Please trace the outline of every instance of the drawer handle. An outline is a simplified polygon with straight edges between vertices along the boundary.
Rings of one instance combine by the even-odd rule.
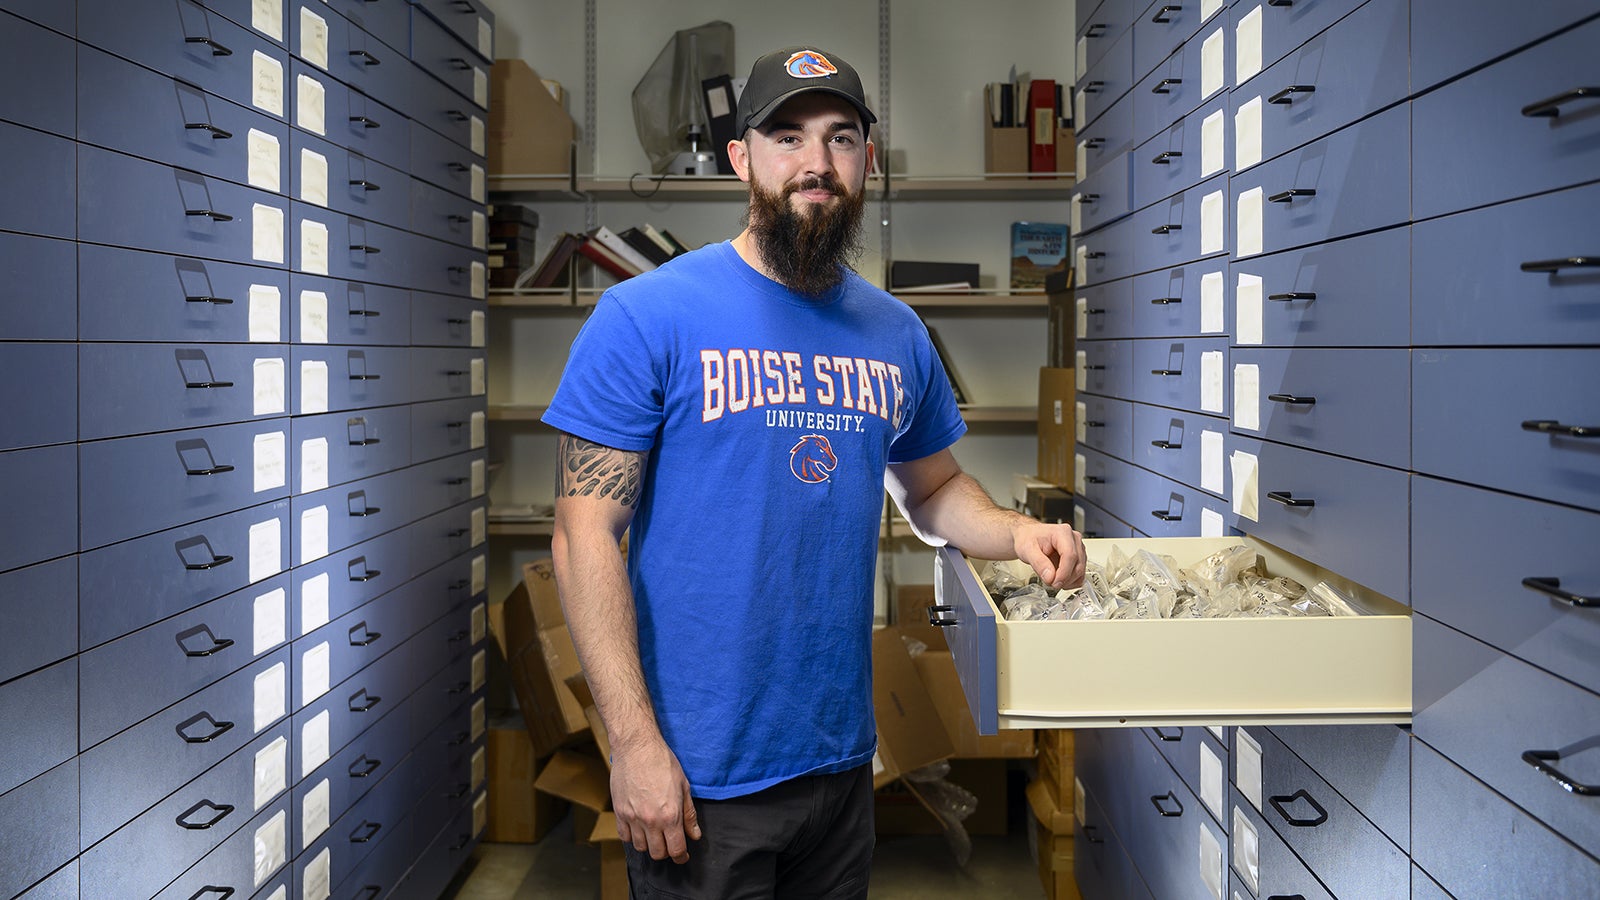
[[[1291,894],[1287,895],[1281,894],[1269,895],[1265,900],[1306,900],[1303,894]]]
[[[1086,475],[1083,480],[1087,484],[1101,484],[1105,483],[1104,479],[1098,476]]]
[[[1291,508],[1313,508],[1316,502],[1310,498],[1295,498],[1291,492],[1273,491],[1266,494],[1269,499]]]
[[[352,778],[367,778],[382,766],[381,760],[370,758],[363,754],[351,766],[348,771]],[[359,771],[356,766],[360,766]]]
[[[233,136],[232,133],[225,130],[210,123],[186,123],[185,128],[189,130],[205,130],[210,132],[213,140],[222,140],[229,139]]]
[[[452,0],[451,5],[454,6],[464,14],[471,14],[476,12],[476,8],[467,0]]]
[[[449,222],[456,224],[465,224],[471,221],[469,217],[459,215],[455,214],[451,214],[446,217]]]
[[[470,581],[467,579],[459,579],[450,584],[446,589],[453,591],[463,589],[470,587]]]
[[[371,437],[369,438],[363,438],[349,441],[349,446],[366,446],[375,445],[381,443],[381,438]]]
[[[1162,235],[1181,230],[1182,226],[1174,224],[1165,224],[1151,230],[1152,234]]]
[[[213,296],[185,296],[185,302],[192,303],[207,303],[215,305],[230,305],[235,302],[233,299]]]
[[[451,378],[468,376],[469,374],[468,370],[446,370],[442,373]],[[450,320],[453,322],[463,320]]]
[[[366,116],[350,116],[349,121],[353,124],[357,124],[367,129],[377,129],[381,127],[380,123]]]
[[[1156,14],[1150,21],[1159,24],[1169,24],[1172,20],[1168,13],[1182,11],[1182,5],[1163,5]]]
[[[1181,369],[1152,369],[1150,374],[1162,376],[1180,376],[1183,374]]]
[[[453,852],[457,852],[465,848],[471,843],[472,839],[471,835],[462,835],[458,841],[449,849]]]
[[[211,894],[217,900],[227,900],[235,893],[235,889],[230,886],[205,885],[188,899],[191,900],[198,900],[204,895]]]
[[[1107,255],[1106,251],[1092,251],[1085,254],[1085,259],[1098,259],[1103,258]]]
[[[1152,510],[1151,513],[1154,517],[1166,522],[1173,522],[1182,521],[1182,513],[1176,514],[1171,513],[1170,510]]]
[[[349,574],[349,581],[358,583],[370,581],[378,577],[382,574],[380,570],[364,569],[363,574],[358,576],[353,574]]]
[[[469,681],[460,681],[447,690],[447,695],[457,695],[467,691],[470,686]]]
[[[350,841],[353,843],[365,843],[370,841],[380,831],[382,827],[380,823],[370,822],[364,820],[350,835]]]
[[[233,216],[212,210],[208,209],[185,209],[185,215],[189,217],[207,217],[216,222],[226,222],[233,221]]]
[[[927,608],[927,614],[930,625],[936,627],[952,627],[959,624],[959,619],[955,614],[955,607],[951,605],[932,605]]]
[[[470,533],[470,529],[464,528],[458,528],[447,532],[446,538],[452,539],[464,536]]]
[[[1097,80],[1091,81],[1082,89],[1082,93],[1092,94],[1099,93],[1104,86],[1105,82]]]
[[[1102,533],[1095,531],[1087,530],[1080,533],[1080,536],[1086,538],[1097,538],[1102,537]]]
[[[1182,302],[1182,297],[1162,297],[1160,298],[1153,298],[1150,302],[1155,305],[1165,305],[1178,304]]]
[[[348,312],[351,316],[366,317],[379,317],[382,313],[377,310],[365,309],[352,309]]]
[[[1525,577],[1521,583],[1526,588],[1544,594],[1573,606],[1578,607],[1591,608],[1600,607],[1600,597],[1579,595],[1561,588],[1559,578],[1551,577]]]
[[[470,792],[471,786],[467,783],[458,783],[456,790],[445,795],[449,799],[458,799],[465,796]]]
[[[452,265],[447,267],[447,271],[453,274],[461,275],[462,274],[466,274],[467,270],[466,266]]]
[[[466,743],[470,738],[469,732],[465,731],[460,731],[448,742],[448,746],[459,746]]]
[[[447,318],[446,320],[447,324],[456,325],[463,325],[468,324],[468,320],[461,318]]]
[[[1269,202],[1290,202],[1296,197],[1313,197],[1317,194],[1315,189],[1302,189],[1294,188],[1272,195],[1268,198]]]
[[[362,244],[349,245],[349,251],[354,252],[359,251],[369,255],[373,254],[377,254],[381,252],[380,248],[374,246]]]
[[[363,58],[361,64],[367,66],[376,66],[381,64],[381,61],[369,52],[364,50],[357,50],[349,51],[349,56],[353,58],[359,57]]]
[[[213,56],[228,56],[232,55],[233,51],[225,46],[209,37],[186,37],[184,42],[194,44],[202,44],[210,47]]]
[[[1087,841],[1092,844],[1104,844],[1104,838],[1097,837],[1098,831],[1098,826],[1092,825],[1084,825],[1082,830]]]
[[[1267,0],[1269,6],[1289,8],[1293,6],[1293,0]]]
[[[235,644],[234,639],[218,639],[207,625],[202,624],[193,628],[188,629],[176,635],[176,641],[186,657],[193,658],[209,657]],[[186,643],[189,639],[202,634],[211,641],[211,646],[203,650],[189,649]]]
[[[348,630],[348,638],[351,646],[360,647],[369,646],[382,636],[381,632],[369,631],[366,621],[361,621]],[[365,640],[358,640],[356,636],[358,631],[365,634]]]
[[[1181,817],[1183,813],[1183,805],[1171,790],[1164,795],[1154,795],[1149,798],[1162,817]],[[1169,800],[1177,807],[1176,810],[1169,810],[1163,803]]]
[[[457,486],[469,483],[470,479],[466,477],[457,477],[459,478],[450,479],[445,482],[447,486]]]
[[[227,388],[235,386],[233,381],[202,381],[200,382],[185,382],[185,387],[192,389],[210,389]]]
[[[349,374],[349,380],[356,381],[372,381],[381,380],[381,375],[368,373]]]
[[[458,630],[447,637],[447,643],[455,643],[467,639],[470,633],[466,630]]]
[[[1106,423],[1098,421],[1085,421],[1084,425],[1087,428],[1101,428],[1106,427]]]
[[[1523,272],[1531,272],[1554,273],[1566,268],[1593,268],[1600,267],[1600,257],[1588,257],[1580,256],[1558,259],[1523,262],[1520,267]]]
[[[204,469],[185,469],[186,475],[193,476],[205,476],[230,472],[235,470],[235,466],[224,464],[220,464]]]
[[[1107,367],[1102,364],[1087,364],[1081,367],[1081,368],[1088,371],[1103,370]]]
[[[1600,87],[1577,87],[1563,93],[1529,105],[1522,108],[1521,114],[1526,117],[1542,117],[1557,118],[1560,113],[1560,107],[1567,103],[1575,100],[1600,97]]]
[[[365,180],[350,180],[349,185],[353,187],[359,187],[363,190],[369,192],[375,192],[382,189],[378,184]]]
[[[444,423],[444,427],[451,429],[457,429],[465,427],[466,423],[462,421],[453,421]]]
[[[382,891],[382,887],[378,885],[367,885],[362,888],[364,895],[363,900],[374,900]]]
[[[1182,443],[1173,443],[1167,440],[1153,440],[1151,445],[1160,449],[1167,450],[1182,450]]]
[[[459,71],[470,71],[473,67],[467,61],[462,58],[451,58],[447,61],[451,64],[451,67]]]
[[[1159,739],[1166,742],[1182,742],[1183,728],[1181,727],[1177,728],[1175,733],[1170,735],[1162,727],[1155,727],[1152,730]]]
[[[1600,426],[1567,425],[1555,420],[1528,420],[1521,423],[1521,429],[1528,431],[1540,432],[1558,436],[1588,438],[1600,437]]]
[[[230,555],[217,555],[213,553],[212,559],[204,563],[185,563],[185,569],[191,571],[203,571],[216,568],[233,561],[234,557]]]
[[[1316,401],[1315,397],[1309,396],[1300,396],[1289,394],[1275,393],[1267,395],[1269,401],[1294,405],[1314,405]]]
[[[349,514],[353,517],[367,517],[381,512],[381,508],[372,506],[366,506],[359,510],[351,510]]]
[[[348,702],[348,708],[350,712],[363,713],[369,711],[381,702],[381,696],[371,695],[363,688],[350,696]],[[364,702],[357,702],[360,697],[365,697]]]
[[[1085,308],[1085,315],[1104,315],[1108,310],[1096,308]]]
[[[1104,146],[1106,139],[1097,137],[1088,139],[1084,142],[1084,148],[1094,150]]]
[[[1085,38],[1098,38],[1103,36],[1108,26],[1104,24],[1097,23],[1091,25],[1086,31]]]
[[[215,804],[208,800],[202,800],[176,817],[175,822],[184,829],[193,830],[204,830],[209,829],[235,810],[235,806],[227,804]],[[216,814],[208,820],[196,822],[187,821],[190,816],[206,808],[214,810]]]
[[[183,739],[185,743],[196,744],[210,742],[233,728],[235,723],[228,721],[217,722],[208,712],[202,712],[178,724],[175,729],[176,733]],[[212,727],[211,733],[203,735],[191,735],[187,731],[190,727],[202,722],[208,722]]]
[[[1583,796],[1600,796],[1600,785],[1582,783],[1558,770],[1549,762],[1561,760],[1562,756],[1559,750],[1527,750],[1522,755],[1522,760],[1552,779],[1562,788],[1570,793]]]
[[[459,123],[468,121],[468,115],[458,110],[452,109],[445,112],[445,113],[451,120]]]
[[[1293,101],[1293,95],[1297,93],[1315,93],[1315,85],[1291,85],[1270,96],[1267,101],[1272,104],[1290,105]]]
[[[1098,193],[1084,193],[1075,196],[1075,198],[1080,205],[1091,205],[1097,203],[1100,197]]]
[[[1152,164],[1165,165],[1171,165],[1171,159],[1183,157],[1182,151],[1164,151],[1152,159]]]
[[[1315,827],[1327,821],[1328,815],[1325,809],[1304,789],[1299,789],[1294,794],[1273,796],[1269,798],[1269,802],[1282,818],[1290,825],[1296,827]],[[1316,811],[1316,816],[1311,818],[1297,818],[1286,811],[1285,806],[1293,803],[1297,800],[1303,800]]]
[[[446,167],[451,171],[459,173],[463,173],[468,171],[468,166],[458,162],[451,161],[446,163]]]
[[[1317,296],[1315,292],[1287,292],[1268,295],[1267,299],[1271,301],[1277,301],[1284,302],[1300,300],[1315,300]]]
[[[1152,93],[1157,94],[1170,94],[1171,92],[1168,88],[1169,85],[1182,85],[1182,78],[1163,78],[1156,86],[1152,88]]]

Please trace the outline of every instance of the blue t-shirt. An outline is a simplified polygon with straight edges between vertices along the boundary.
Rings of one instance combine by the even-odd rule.
[[[875,750],[870,655],[875,559],[886,464],[921,458],[951,446],[966,430],[924,324],[911,309],[853,274],[823,298],[805,298],[746,265],[729,242],[691,252],[607,291],[574,341],[562,381],[542,421],[560,430],[617,449],[649,452],[642,496],[630,530],[628,568],[636,602],[641,663],[663,737],[678,757],[696,796],[717,799],[749,794],[798,775],[844,771],[870,760]]]

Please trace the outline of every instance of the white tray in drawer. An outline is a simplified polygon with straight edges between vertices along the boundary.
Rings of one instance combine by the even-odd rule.
[[[1251,537],[1197,538],[1091,539],[1083,541],[1090,561],[1104,561],[1114,545],[1130,556],[1140,548],[1171,556],[1185,567],[1222,548],[1243,543],[1259,552],[1268,574],[1289,576],[1309,587],[1324,579],[1357,595],[1363,616],[1345,617],[1050,621],[1008,622],[983,587],[973,563],[948,546],[937,551],[935,580],[941,621],[979,732],[990,735],[1000,728],[1044,728],[1256,724],[1410,724],[1412,710],[1410,609],[1297,557]]]

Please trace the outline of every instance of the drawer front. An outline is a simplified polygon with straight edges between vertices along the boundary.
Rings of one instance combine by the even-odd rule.
[[[404,170],[409,161],[409,131],[403,115],[361,92],[344,84],[318,68],[297,59],[291,63],[292,98],[290,122],[298,128],[397,170]]]
[[[80,445],[80,539],[84,550],[289,496],[287,473],[287,418],[271,423],[231,425],[87,443]]]
[[[1075,6],[1074,35],[1082,35],[1093,21],[1092,17],[1097,13],[1101,4],[1101,0],[1084,0],[1084,2]],[[1082,59],[1082,54],[1077,58]]]
[[[1133,333],[1132,297],[1133,279],[1122,279],[1076,290],[1075,300],[1077,323],[1076,336],[1078,340],[1096,340],[1108,338],[1130,337]]]
[[[395,825],[377,838],[377,844],[366,857],[347,877],[343,885],[336,885],[333,896],[341,900],[371,900],[375,897],[399,896],[395,891],[421,851],[422,846],[415,846],[416,817],[414,812],[409,812],[398,820]]]
[[[405,403],[413,398],[407,366],[412,352],[403,348],[369,347],[356,349],[335,346],[295,345],[291,351],[291,389],[298,415],[314,415],[333,410],[352,410]]]
[[[412,375],[414,400],[420,401],[455,399],[485,395],[486,352],[483,348],[458,349],[414,348],[411,352]]]
[[[1219,414],[1228,409],[1223,373],[1228,371],[1228,338],[1160,339],[1141,339],[1133,341],[1133,394],[1135,400],[1181,410]]]
[[[1600,40],[1600,20],[1595,20],[1413,101],[1415,218],[1420,219],[1593,180],[1600,158],[1600,118],[1588,113],[1594,99],[1578,99],[1556,105],[1553,99],[1593,80],[1593,49]],[[1530,108],[1550,100],[1543,108]]]
[[[45,448],[0,452],[0,486],[15,509],[41,511],[37,516],[8,515],[0,519],[0,570],[10,569],[73,553],[77,550],[77,528],[70,511],[76,510],[78,504],[77,459],[78,451],[76,445],[59,445]]]
[[[309,831],[299,813],[305,809],[307,796],[325,791],[328,822],[337,821],[351,806],[397,771],[397,767],[411,749],[409,709],[409,701],[403,699],[397,706],[325,763],[296,783],[292,793],[302,836]]]
[[[1394,278],[1393,273],[1406,271],[1412,252],[1411,228],[1402,227],[1231,263],[1229,282],[1236,343],[1281,346],[1405,347],[1410,344],[1412,299],[1403,280]]]
[[[1258,0],[1241,0],[1232,4],[1231,15],[1235,32],[1241,45],[1248,44],[1244,51],[1245,58],[1259,59],[1263,67],[1272,65],[1363,4],[1368,0],[1317,0],[1287,4],[1263,3]],[[1251,70],[1240,74],[1246,79],[1255,72]]]
[[[1202,102],[1217,95],[1230,81],[1231,43],[1224,22],[1205,28],[1138,81],[1130,97],[1134,107],[1134,144],[1140,145],[1197,109]],[[1203,69],[1211,70],[1212,78],[1208,81]]]
[[[478,399],[464,399],[416,403],[411,406],[411,438],[412,462],[417,463],[462,452],[471,449],[481,449],[485,444],[486,412],[483,401]]]
[[[1140,4],[1129,2],[1106,2],[1080,20],[1076,30],[1078,59],[1082,60],[1079,71],[1092,69],[1129,33],[1140,10]],[[1130,47],[1133,42],[1128,40]]]
[[[0,683],[72,655],[77,649],[77,557],[70,556],[0,574]]]
[[[1410,352],[1405,350],[1300,348],[1295,350],[1281,349],[1234,348],[1230,360],[1234,367],[1233,426],[1239,431],[1252,431],[1263,438],[1399,468],[1410,468]],[[1257,389],[1252,397],[1248,390],[1239,390],[1241,367],[1255,367]],[[1259,427],[1251,429],[1245,427],[1252,416]]]
[[[1131,804],[1122,817],[1128,822],[1125,838],[1129,853],[1154,895],[1163,898],[1216,898],[1225,880],[1228,867],[1226,852],[1228,839],[1192,793],[1153,746],[1136,734],[1132,743],[1133,758],[1124,762],[1132,767]],[[1113,812],[1113,822],[1120,818]]]
[[[86,850],[185,783],[220,762],[284,718],[288,684],[289,650],[284,646],[269,656],[81,754],[82,778],[81,832],[83,846]],[[130,766],[136,766],[142,777],[131,780],[126,776]]]
[[[1335,900],[1279,836],[1269,826],[1247,798],[1236,787],[1231,793],[1230,853],[1235,880],[1254,893],[1238,895],[1241,899],[1249,897],[1302,898],[1306,900]]]
[[[0,399],[0,451],[71,442],[76,439],[77,367],[77,346],[71,343],[9,343],[0,356],[0,382],[24,387]]]
[[[1235,92],[1233,102],[1241,117],[1258,119],[1260,147],[1240,152],[1240,158],[1271,159],[1408,97],[1409,6],[1406,0],[1371,0],[1327,30],[1308,41]],[[1271,15],[1276,11],[1269,6],[1262,14]]]
[[[290,470],[299,493],[306,493],[403,468],[411,463],[409,408],[396,406],[297,418],[292,420],[291,437],[292,457]]]
[[[295,343],[324,344],[406,346],[409,342],[410,292],[403,289],[296,273],[290,275],[290,320]]]
[[[450,572],[434,575],[434,581],[426,589],[430,591],[430,609],[453,608],[473,593],[470,589],[473,562],[461,555],[481,546],[486,538],[486,501],[481,500],[458,505],[419,520],[408,529],[411,545],[412,575],[419,575],[454,559]]]
[[[430,817],[421,808],[413,818],[422,832],[433,831],[433,824],[449,816],[447,824],[441,828],[421,852],[414,867],[408,874],[400,896],[423,898],[438,896],[454,877],[459,868],[471,855],[476,846],[471,804],[462,804],[457,808],[451,804],[443,806],[436,817]]]
[[[0,0],[0,9],[45,26],[65,35],[75,35],[75,9],[70,6],[34,0]]]
[[[1408,473],[1279,444],[1250,441],[1236,436],[1229,441],[1230,460],[1235,471],[1228,481],[1235,497],[1242,491],[1239,482],[1240,451],[1257,456],[1257,521],[1235,514],[1232,524],[1259,538],[1399,601],[1408,596]],[[1313,505],[1287,505],[1269,498],[1273,493],[1299,504],[1308,499]]]
[[[1076,420],[1079,430],[1077,442],[1120,458],[1130,458],[1133,452],[1134,405],[1127,401],[1088,395],[1084,395],[1083,399],[1076,401]]]
[[[280,573],[289,564],[289,501],[281,500],[82,554],[79,558],[80,602],[79,644],[84,650]]]
[[[420,464],[407,471],[412,475],[407,486],[413,493],[410,507],[413,517],[430,514],[485,495],[487,458],[485,451],[471,451]]]
[[[1127,151],[1133,149],[1133,103],[1112,104],[1094,123],[1076,123],[1078,141],[1077,152],[1077,170],[1082,180],[1086,180],[1110,163],[1120,160]]]
[[[362,282],[406,287],[412,239],[402,231],[325,209],[294,202],[292,211],[291,252],[291,268],[297,272]]]
[[[406,530],[393,531],[332,554],[297,568],[294,579],[295,591],[291,608],[291,634],[304,635],[401,584],[408,575],[409,547]]]
[[[411,166],[410,171],[414,177],[480,203],[486,202],[486,173],[484,157],[414,120],[410,125]]]
[[[283,3],[278,2],[257,2],[253,0],[194,0],[208,9],[220,14],[241,27],[249,28],[278,44],[283,44],[285,39]]]
[[[1134,73],[1136,78],[1141,78],[1153,70],[1199,31],[1202,24],[1200,5],[1175,3],[1163,0],[1151,4],[1133,21],[1134,47]]]
[[[329,0],[328,6],[342,15],[353,24],[363,29],[403,55],[409,44],[410,16],[408,0]]]
[[[81,681],[78,727],[81,747],[91,747],[188,695],[215,682],[279,647],[287,640],[289,576],[282,574],[88,651],[80,657]]]
[[[1072,199],[1072,232],[1077,235],[1090,232],[1131,212],[1131,154],[1124,153],[1110,164],[1101,167],[1077,186]]]
[[[1142,337],[1195,336],[1207,333],[1220,333],[1226,329],[1225,310],[1228,258],[1219,257],[1134,277],[1132,302],[1134,333]]]
[[[0,122],[0,158],[7,160],[7,165],[0,169],[0,190],[8,200],[0,209],[0,229],[42,236],[71,239],[77,234],[75,197],[77,185],[76,146],[71,140]]]
[[[1077,372],[1077,391],[1122,399],[1132,399],[1133,341],[1081,342],[1075,352]]]
[[[369,665],[380,656],[403,643],[416,630],[418,615],[411,600],[414,590],[410,585],[404,585],[347,613],[294,643],[295,668],[291,682],[290,706],[296,710],[313,702],[337,684],[341,683]]]
[[[1404,851],[1410,845],[1410,732],[1393,726],[1367,725],[1280,726],[1270,728],[1274,736]]]
[[[1133,528],[1094,504],[1080,500],[1074,504],[1074,527],[1083,537],[1104,538],[1129,538],[1137,536]]]
[[[1459,900],[1491,900],[1510,896],[1587,897],[1600,877],[1600,863],[1419,741],[1413,750],[1413,780],[1417,796],[1430,798],[1428,802],[1417,804],[1412,818],[1413,859]],[[1490,846],[1497,847],[1495,865],[1485,865],[1481,849]]]
[[[299,5],[327,18],[329,27],[327,71],[337,79],[388,106],[402,110],[408,103],[405,91],[406,80],[397,75],[396,71],[407,63],[405,53],[342,16],[328,16],[319,7],[339,5],[334,3],[323,4],[318,0],[300,0]]]
[[[468,199],[420,180],[412,179],[411,184],[411,230],[447,242],[484,251],[487,245],[487,221],[481,206]]]
[[[411,57],[420,69],[442,82],[482,111],[488,107],[488,64],[473,54],[465,44],[427,15],[422,14],[419,8],[412,7]]]
[[[1199,258],[1224,252],[1227,248],[1228,232],[1226,175],[1221,175],[1168,200],[1161,201],[1131,216],[1133,237],[1134,271],[1139,272],[1170,268]]]
[[[1092,900],[1114,898],[1130,900],[1151,900],[1150,893],[1109,823],[1108,818],[1096,797],[1085,792],[1083,815],[1074,820],[1074,875],[1081,895]]]
[[[484,3],[456,2],[449,0],[417,0],[413,9],[414,23],[416,14],[424,11],[435,21],[444,26],[462,42],[475,51],[483,61],[493,60],[493,35],[495,15]]]
[[[1419,351],[1413,354],[1413,458],[1416,471],[1507,490],[1590,509],[1600,509],[1600,485],[1593,476],[1596,448],[1593,437],[1570,436],[1561,429],[1571,426],[1593,434],[1600,421],[1600,397],[1591,392],[1570,390],[1570,386],[1589,383],[1600,364],[1600,350],[1528,349],[1524,350],[1455,350]],[[1528,430],[1520,423],[1552,422],[1551,431]]]
[[[487,254],[419,235],[411,237],[411,264],[410,275],[413,289],[425,292],[468,296],[481,300],[486,298]]]
[[[1600,203],[1600,185],[1592,185],[1427,221],[1414,226],[1411,280],[1415,343],[1424,346],[1533,344],[1600,345],[1600,315],[1597,310],[1594,270],[1566,265],[1577,258],[1592,257],[1600,239],[1592,225],[1591,211]],[[1463,260],[1483,260],[1490,265],[1464,266]]]
[[[1229,126],[1229,97],[1224,93],[1204,103],[1175,123],[1161,129],[1132,152],[1129,168],[1133,171],[1133,208],[1139,209],[1199,184],[1204,178],[1232,168],[1232,142],[1226,139]],[[1205,137],[1209,129],[1213,139],[1208,143]]]
[[[1401,105],[1231,178],[1230,183],[1237,230],[1233,251],[1242,257],[1281,250],[1405,222],[1410,218],[1410,174],[1411,108]]]
[[[12,728],[7,738],[7,755],[0,762],[0,794],[9,791],[69,759],[75,754],[77,725],[76,718],[77,697],[80,679],[78,661],[69,659],[0,686],[0,716],[10,724],[27,723],[25,728]]]
[[[1087,448],[1081,448],[1076,457],[1082,460],[1075,475],[1077,494],[1151,537],[1177,537],[1199,535],[1202,509],[1211,508],[1219,512],[1223,503],[1198,490],[1182,485],[1134,465]]]
[[[413,346],[468,347],[483,347],[486,343],[486,303],[468,298],[448,295],[418,293],[413,297],[411,331]]]
[[[1460,21],[1459,27],[1449,30],[1419,29],[1413,39],[1412,64],[1414,88],[1420,91],[1595,14],[1593,3],[1588,0],[1553,0],[1525,9],[1490,0],[1412,0],[1416,22]]]
[[[79,40],[241,105],[253,107],[275,117],[283,117],[288,59],[283,48],[211,11],[191,2],[164,4],[152,10],[113,0],[81,0],[78,6]]]
[[[0,79],[9,84],[30,84],[30,91],[10,91],[0,102],[0,119],[70,138],[75,136],[73,97],[73,60],[78,47],[71,38],[19,19],[4,15],[0,20]]]
[[[1412,603],[1416,610],[1592,691],[1600,692],[1600,614],[1564,599],[1561,590],[1580,598],[1600,596],[1600,572],[1592,552],[1600,533],[1600,515],[1419,476],[1412,481]],[[1498,535],[1492,542],[1478,525],[1492,522]]]
[[[79,428],[81,440],[230,423],[284,415],[284,371],[288,355],[283,345],[84,344],[79,347],[80,365]]]
[[[1226,746],[1203,726],[1166,726],[1141,729],[1147,738],[1218,824],[1222,822],[1222,831],[1227,831],[1227,786],[1229,782],[1227,773],[1231,771]]]
[[[0,340],[72,340],[78,337],[77,307],[74,301],[79,294],[76,278],[78,249],[76,243],[17,234],[0,234],[0,276],[5,277],[12,302],[0,304]]]
[[[1133,40],[1131,35],[1125,34],[1118,38],[1113,38],[1101,57],[1096,59],[1091,55],[1089,67],[1084,77],[1079,80],[1074,121],[1085,126],[1093,124],[1106,110],[1122,99],[1133,86]],[[1128,136],[1131,143],[1136,134],[1136,130]],[[1137,109],[1133,116],[1137,120]]]
[[[1188,486],[1207,489],[1219,496],[1223,494],[1222,451],[1228,431],[1228,423],[1226,419],[1137,404],[1134,408],[1132,459],[1135,463]],[[1208,452],[1212,469],[1209,486],[1203,470]]]
[[[7,865],[0,869],[0,892],[10,897],[18,894],[77,855],[77,817],[79,765],[77,759],[70,760],[13,791],[0,795],[0,840],[7,849]]]
[[[296,759],[291,762],[291,771],[302,777],[314,771],[371,727],[412,692],[420,680],[406,657],[409,649],[386,655],[351,678],[335,686],[320,698],[293,714],[293,726],[296,739]]]
[[[288,275],[282,270],[85,244],[78,249],[80,339],[85,341],[226,342],[233,343],[255,342],[278,343],[287,335]]]
[[[260,886],[253,899],[271,900],[275,885],[290,886],[284,875],[287,857],[293,853],[293,834],[288,797],[279,797],[202,860],[190,868],[156,896],[153,900],[189,900],[196,897],[212,897],[230,890],[240,897]],[[257,872],[265,872],[265,877],[258,879]]]
[[[303,884],[316,883],[325,873],[329,885],[341,885],[374,849],[376,842],[397,826],[414,797],[407,794],[409,770],[416,767],[414,758],[408,757],[399,762],[397,770],[360,798],[342,817],[332,821],[326,830],[317,835],[302,832],[305,849],[296,861],[297,881]]]
[[[407,469],[295,497],[291,500],[295,527],[294,543],[298,565],[310,562],[330,552],[353,546],[413,520],[416,501],[409,493],[414,484],[414,473]]]
[[[1414,734],[1419,738],[1593,856],[1600,847],[1600,821],[1595,818],[1591,794],[1598,789],[1592,742],[1594,722],[1600,721],[1600,696],[1564,681],[1423,616],[1415,624],[1414,688],[1416,699]]]
[[[281,189],[283,173],[288,172],[289,129],[279,118],[206,94],[202,90],[89,47],[80,49],[78,59],[78,140],[210,176],[275,192]],[[118,85],[117,91],[106,91],[105,85]]]
[[[486,154],[485,128],[487,115],[468,98],[453,90],[419,66],[413,66],[408,74],[411,106],[407,109],[413,119],[480,157]]]
[[[84,145],[78,145],[78,237],[83,241],[234,262],[282,265],[283,257],[287,201],[278,195]]]
[[[290,179],[285,193],[291,193],[299,201],[328,208],[347,215],[375,221],[404,224],[410,217],[409,176],[405,173],[295,128],[290,136],[291,148],[289,163]]]
[[[74,859],[51,875],[19,895],[17,900],[79,900],[80,894],[79,867],[78,861]]]

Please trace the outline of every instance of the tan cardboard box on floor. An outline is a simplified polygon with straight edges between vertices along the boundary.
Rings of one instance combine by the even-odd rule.
[[[521,59],[504,59],[493,62],[490,91],[494,101],[490,106],[486,132],[487,172],[494,175],[566,174],[570,171],[575,127],[571,117],[545,86],[537,72]]]
[[[928,650],[918,655],[915,660],[919,677],[931,697],[954,749],[953,758],[1031,758],[1035,752],[1034,732],[1030,729],[1002,729],[994,735],[983,736],[978,733],[951,652]]]
[[[565,680],[581,671],[576,652],[564,620],[550,562],[543,560],[523,566],[523,579],[504,603],[504,619],[506,656],[513,686],[537,757],[545,757],[561,747],[578,743],[590,736],[588,719]]]
[[[534,780],[541,761],[535,758],[530,738],[520,721],[492,721],[487,731],[486,754],[490,802],[488,823],[483,840],[504,843],[537,843],[567,813],[568,803],[555,796],[535,789]]]
[[[955,751],[939,713],[920,676],[898,628],[891,626],[874,632],[872,640],[873,686],[879,750],[873,760],[874,789],[881,788],[905,773],[951,757]]]
[[[933,584],[913,584],[909,585],[897,585],[895,589],[896,617],[893,624],[906,636],[920,641],[932,650],[949,650],[942,628],[930,624],[928,609],[937,603]]]
[[[1075,371],[1070,368],[1041,367],[1039,378],[1037,431],[1038,450],[1037,459],[1037,474],[1040,479],[1058,486],[1072,486],[1075,445]]]

